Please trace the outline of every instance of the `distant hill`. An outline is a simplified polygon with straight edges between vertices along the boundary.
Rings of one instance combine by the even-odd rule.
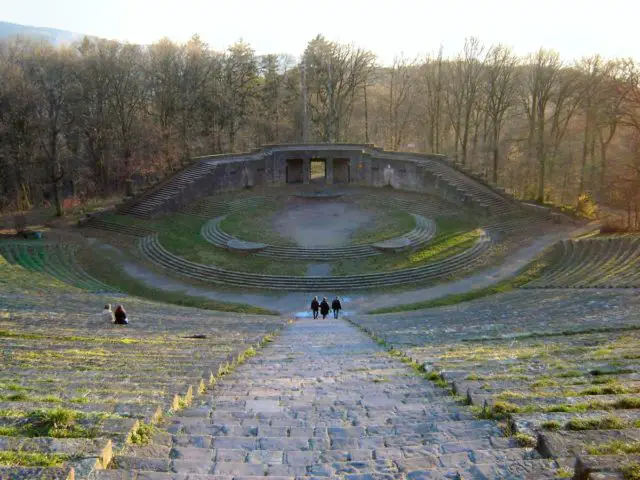
[[[18,36],[30,37],[30,38],[46,40],[54,45],[58,45],[71,43],[82,38],[85,35],[68,31],[53,28],[29,26],[0,21],[0,39],[8,38]]]

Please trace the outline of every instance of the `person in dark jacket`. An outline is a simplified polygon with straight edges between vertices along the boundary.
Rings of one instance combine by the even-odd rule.
[[[315,296],[312,301],[311,304],[311,309],[313,313],[313,318],[316,319],[318,318],[318,313],[320,306],[320,304],[317,296]]]
[[[128,322],[127,314],[122,305],[118,305],[114,313],[115,320],[114,321],[115,324],[126,325],[130,322]]]
[[[339,297],[336,296],[331,305],[332,311],[333,309],[334,318],[337,319],[339,315],[339,312],[342,308],[341,303]]]
[[[320,304],[320,313],[322,314],[322,318],[325,319],[329,312],[330,308],[329,304],[326,297],[322,297],[324,298]]]

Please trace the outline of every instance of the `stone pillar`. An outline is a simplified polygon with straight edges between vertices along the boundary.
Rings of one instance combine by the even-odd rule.
[[[303,159],[303,184],[309,184],[310,182],[311,171],[310,168],[310,157],[306,156]]]
[[[128,196],[134,196],[134,183],[132,179],[129,178],[125,180],[125,195]]]
[[[328,186],[329,185],[333,184],[333,168],[334,166],[333,157],[327,157],[325,160],[325,182]]]

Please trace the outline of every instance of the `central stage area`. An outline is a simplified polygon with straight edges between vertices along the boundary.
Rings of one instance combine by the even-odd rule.
[[[358,204],[337,200],[309,200],[298,198],[288,204],[272,216],[273,228],[281,235],[292,240],[298,246],[308,248],[322,248],[342,246],[351,244],[354,233],[361,229],[375,228],[376,224],[375,220],[376,216],[374,212],[363,209]]]

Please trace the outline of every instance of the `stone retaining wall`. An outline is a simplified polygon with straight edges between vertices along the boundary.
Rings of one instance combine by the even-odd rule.
[[[249,153],[217,155],[199,157],[187,168],[119,208],[119,212],[143,217],[147,217],[178,210],[200,198],[218,193],[246,188],[285,186],[288,182],[311,184],[311,160],[321,160],[325,162],[325,178],[319,184],[315,178],[313,182],[317,186],[349,183],[364,186],[387,187],[406,190],[434,193],[454,203],[477,209],[479,214],[486,215],[506,212],[514,207],[514,202],[504,197],[494,190],[457,170],[441,155],[388,152],[370,145],[344,144],[307,144],[303,145],[268,145]]]

